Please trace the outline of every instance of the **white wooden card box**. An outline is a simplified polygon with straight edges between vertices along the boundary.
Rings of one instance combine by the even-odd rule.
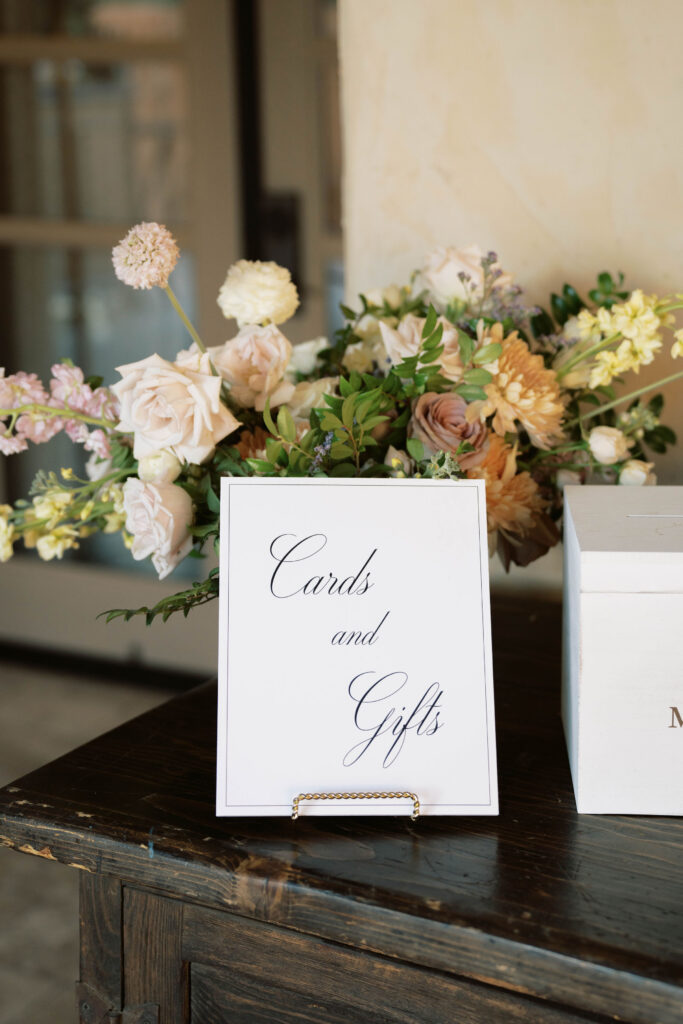
[[[665,815],[683,815],[683,487],[574,486],[565,488],[563,676],[562,711],[578,812]]]

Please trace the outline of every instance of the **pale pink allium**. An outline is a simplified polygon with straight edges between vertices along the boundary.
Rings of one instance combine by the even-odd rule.
[[[120,280],[136,289],[149,289],[155,286],[165,288],[168,284],[168,278],[175,266],[179,257],[179,249],[173,237],[166,227],[155,222],[142,222],[132,228],[112,251],[112,256],[115,273]]]

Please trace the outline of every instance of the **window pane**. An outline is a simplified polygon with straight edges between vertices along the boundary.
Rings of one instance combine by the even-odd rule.
[[[191,340],[162,289],[137,292],[115,279],[110,251],[22,247],[0,248],[0,338],[13,337],[12,351],[2,357],[8,374],[20,370],[37,373],[47,387],[52,364],[67,356],[87,374],[100,374],[108,385],[119,379],[114,367],[141,359],[155,352],[172,360],[180,349],[189,347]],[[30,445],[28,451],[6,458],[12,500],[26,496],[36,472],[41,468],[58,472],[61,466],[71,466],[82,476],[87,453],[60,434],[44,445]],[[172,277],[173,288],[190,318],[195,319],[194,270],[192,254],[184,251]],[[130,554],[124,550],[119,537],[98,539],[84,544],[79,556],[88,559],[95,555],[101,560],[131,568]]]
[[[6,33],[66,34],[78,36],[104,36],[146,40],[178,37],[182,31],[182,0],[0,0],[0,28]]]
[[[100,67],[90,66],[76,59],[59,63],[43,59],[27,67],[6,66],[0,70],[0,125],[4,155],[4,180],[0,179],[0,213],[72,220],[88,220],[130,223],[142,220],[157,220],[171,225],[183,223],[187,215],[186,178],[186,80],[182,67],[172,62],[148,62]]]

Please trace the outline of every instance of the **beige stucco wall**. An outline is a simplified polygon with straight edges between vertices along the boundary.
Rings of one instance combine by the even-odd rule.
[[[683,4],[675,0],[339,0],[345,162],[345,245],[349,300],[361,289],[404,279],[433,245],[476,243],[496,251],[534,301],[546,301],[548,290],[568,279],[585,291],[600,269],[624,269],[628,282],[656,292],[683,291],[683,69],[677,43],[683,29]],[[661,481],[683,483],[683,383],[669,393],[669,422],[681,432],[680,453],[657,461]],[[680,369],[665,356],[634,384]]]

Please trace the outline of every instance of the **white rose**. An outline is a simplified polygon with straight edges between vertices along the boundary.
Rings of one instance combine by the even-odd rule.
[[[162,450],[143,457],[139,462],[138,469],[138,475],[141,480],[148,483],[173,483],[180,474],[182,466],[177,457],[169,450]]]
[[[119,430],[134,433],[134,454],[136,459],[169,448],[181,462],[200,463],[211,456],[217,443],[241,425],[220,400],[221,379],[210,373],[207,355],[203,357],[202,372],[166,361],[155,354],[141,361],[117,368],[123,379],[111,388],[121,403]]]
[[[412,356],[416,355],[420,348],[425,319],[408,313],[394,330],[382,321],[380,328],[383,342],[390,362],[395,365]],[[462,377],[463,369],[460,355],[458,331],[445,317],[439,317],[437,323],[441,325],[443,351],[439,359],[442,374],[455,383]]]
[[[575,471],[566,469],[558,469],[555,480],[557,488],[561,491],[563,491],[565,486],[572,485],[580,485],[582,482],[581,474]]]
[[[293,316],[299,304],[298,293],[288,270],[273,262],[240,260],[229,269],[226,279],[219,292],[217,302],[226,318],[235,318],[240,328],[249,325],[281,324]]]
[[[171,483],[146,483],[135,477],[128,477],[123,488],[123,500],[126,517],[126,529],[133,537],[131,550],[134,559],[140,560],[150,556],[160,579],[164,579],[189,552],[192,546],[192,539],[188,528],[192,520],[192,503],[188,494],[180,487]]]
[[[289,365],[287,369],[288,375],[296,372],[306,375],[313,373],[317,364],[317,358],[320,352],[329,347],[329,340],[325,337],[319,337],[312,340],[294,345]]]
[[[630,459],[622,466],[619,478],[619,484],[624,485],[631,485],[642,486],[655,485],[657,482],[657,477],[652,471],[655,464],[635,459]]]
[[[331,395],[336,393],[339,377],[326,377],[310,382],[301,382],[296,386],[292,395],[287,404],[295,420],[309,420],[310,413],[313,408],[320,408],[325,406],[324,395]]]
[[[426,289],[430,294],[430,298],[436,308],[443,310],[455,300],[467,302],[472,298],[482,298],[484,284],[484,273],[482,265],[483,253],[477,246],[472,245],[462,249],[439,247],[428,256],[420,272],[415,290]],[[513,277],[506,273],[498,276],[493,287],[498,289],[510,287]],[[494,263],[491,268],[494,272],[500,269],[499,263]],[[464,281],[460,278],[460,274],[468,275],[469,280]]]
[[[596,460],[604,465],[612,465],[625,457],[632,442],[621,431],[616,428],[605,426],[600,426],[593,428],[589,436],[589,444],[590,450]]]
[[[286,403],[294,392],[294,385],[283,378],[292,355],[292,345],[274,324],[262,327],[256,326],[244,327],[235,337],[224,344],[208,350],[219,373],[230,385],[232,395],[239,405],[264,411],[267,399],[272,407]]]

